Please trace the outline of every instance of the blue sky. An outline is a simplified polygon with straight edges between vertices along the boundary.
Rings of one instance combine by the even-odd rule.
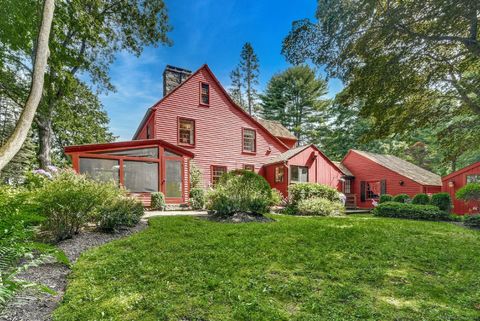
[[[100,97],[111,119],[110,128],[119,140],[130,140],[134,133],[146,110],[162,97],[162,72],[167,64],[194,70],[206,62],[225,87],[230,85],[229,73],[238,63],[241,48],[245,42],[251,42],[259,58],[260,64],[260,81],[259,90],[263,89],[272,75],[290,66],[280,52],[282,41],[291,28],[292,21],[304,18],[314,18],[317,2],[313,0],[278,1],[248,0],[166,0],[170,21],[173,29],[169,36],[173,41],[173,47],[147,47],[139,58],[124,52],[119,53],[115,62],[110,69],[110,76],[118,92],[105,94]],[[341,89],[341,82],[334,79],[329,82],[329,96],[332,96]]]

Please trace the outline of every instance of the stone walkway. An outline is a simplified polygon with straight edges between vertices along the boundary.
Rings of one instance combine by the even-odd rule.
[[[207,215],[207,211],[203,211],[183,210],[180,210],[176,211],[146,211],[143,217],[141,218],[147,219],[152,217],[163,216],[203,216]]]

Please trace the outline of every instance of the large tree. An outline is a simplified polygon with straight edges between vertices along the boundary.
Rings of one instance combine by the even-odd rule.
[[[329,76],[341,78],[345,85],[343,98],[345,103],[352,104],[357,100],[364,101],[360,115],[373,121],[369,135],[373,137],[386,137],[420,128],[442,126],[447,123],[453,130],[462,123],[449,121],[456,118],[480,120],[480,45],[479,38],[480,2],[470,0],[382,1],[318,0],[317,21],[302,20],[294,22],[292,30],[283,42],[283,52],[290,62],[297,63],[310,58],[316,65],[324,65]]]
[[[248,111],[250,115],[253,115],[256,110],[255,104],[256,104],[257,93],[256,86],[258,85],[259,69],[259,60],[251,44],[247,41],[242,48],[240,56],[240,63],[230,74],[232,85],[230,91],[232,96],[242,107]],[[242,97],[245,96],[245,99]]]
[[[52,147],[55,140],[53,121],[65,112],[60,110],[65,103],[75,97],[80,77],[86,79],[100,90],[115,90],[108,76],[108,68],[119,51],[126,51],[139,56],[146,45],[170,44],[167,34],[170,29],[167,16],[167,11],[163,0],[116,0],[112,1],[102,0],[72,0],[60,2],[57,6],[50,43],[51,53],[42,101],[35,119],[39,144],[39,160],[43,168],[51,163]],[[17,34],[0,33],[1,41],[10,42],[10,46],[6,47],[7,54],[0,53],[0,57],[8,59],[7,65],[23,65],[28,74],[30,45],[21,41],[31,28],[29,19],[24,18],[29,11],[30,20],[35,20],[34,10],[38,0],[18,0],[8,12],[11,16],[3,22],[0,26],[6,25],[6,30],[19,30]]]
[[[294,133],[300,143],[309,141],[312,136],[322,122],[320,120],[323,112],[328,104],[328,100],[323,97],[327,91],[327,84],[325,80],[316,76],[315,71],[306,65],[300,65],[291,67],[281,73],[274,75],[268,83],[265,92],[261,97],[262,116],[264,118],[278,121]]]

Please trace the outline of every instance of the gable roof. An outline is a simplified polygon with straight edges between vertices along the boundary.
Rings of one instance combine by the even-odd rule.
[[[332,161],[341,171],[345,176],[349,176],[354,177],[354,176],[350,170],[343,164],[341,162],[333,161]]]
[[[453,177],[468,171],[478,166],[480,166],[480,161],[479,161],[460,169],[449,174],[443,177],[442,176],[442,181],[449,179],[452,177]]]
[[[279,122],[278,121],[262,119],[260,118],[255,118],[258,122],[264,126],[267,130],[271,132],[274,136],[284,138],[293,139],[297,140],[296,136],[295,136],[286,128]]]
[[[438,186],[442,185],[440,176],[427,170],[422,168],[407,161],[392,155],[379,154],[368,152],[356,150],[350,150],[349,153],[354,152],[384,167],[388,169],[412,180],[418,183],[423,185]]]
[[[206,63],[204,64],[187,78],[179,85],[172,90],[158,101],[151,107],[147,111],[144,117],[138,127],[133,137],[135,140],[141,130],[153,111],[158,108],[161,103],[175,92],[192,78],[203,70],[207,71],[221,91],[227,99],[232,105],[246,116],[257,126],[262,129],[281,146],[288,150],[290,148],[266,128],[256,119],[249,114],[232,99],[220,82],[213,73]]]

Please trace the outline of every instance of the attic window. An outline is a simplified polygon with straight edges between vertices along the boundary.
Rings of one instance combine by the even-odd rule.
[[[209,105],[209,84],[207,83],[203,83],[202,81],[200,88],[201,88],[200,95],[200,103],[203,105]]]
[[[255,153],[256,151],[256,134],[255,130],[246,128],[243,128],[243,150],[244,152]]]
[[[151,132],[151,128],[150,125],[147,125],[146,130],[146,139],[148,139],[152,138]]]

